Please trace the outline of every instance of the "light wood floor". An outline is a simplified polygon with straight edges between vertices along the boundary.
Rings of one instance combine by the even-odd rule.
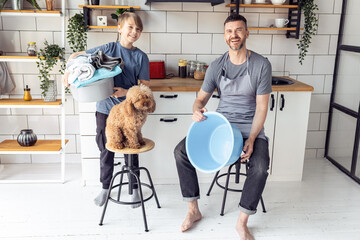
[[[144,239],[148,240],[163,239],[167,240],[220,239],[238,239],[234,227],[239,212],[237,205],[239,198],[239,193],[229,193],[224,217],[219,216],[222,197],[222,190],[216,186],[209,198],[205,194],[209,184],[202,184],[202,197],[199,203],[204,217],[192,230],[182,234],[179,229],[186,212],[186,204],[182,201],[179,186],[175,185],[155,185],[162,208],[158,209],[153,199],[145,203],[150,232],[144,233],[142,216],[140,208],[135,209],[125,206],[109,203],[103,226],[98,225],[102,209],[94,205],[92,200],[99,191],[99,187],[81,187],[80,182],[80,165],[68,166],[67,184],[6,184],[0,185],[0,239],[13,240],[23,239],[30,240],[58,239],[81,240]],[[302,182],[268,182],[263,196],[268,213],[262,213],[259,205],[259,212],[250,218],[249,225],[252,232],[257,240],[339,240],[360,240],[360,186],[343,174],[325,159],[314,159],[305,161],[304,177]]]

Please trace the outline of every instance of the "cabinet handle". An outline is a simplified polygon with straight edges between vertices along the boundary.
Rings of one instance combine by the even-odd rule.
[[[215,94],[211,96],[213,97],[211,98],[218,98],[219,100],[220,96]]]
[[[280,111],[283,111],[283,109],[285,105],[285,99],[283,94],[281,94],[281,104]]]
[[[162,95],[164,94],[160,95],[160,98],[177,98],[178,95],[177,94],[171,95]]]
[[[275,103],[274,94],[271,94],[271,104],[270,111],[273,111],[274,105]]]
[[[171,118],[173,119],[169,118],[160,118],[160,121],[165,122],[173,122],[177,121],[177,118]]]

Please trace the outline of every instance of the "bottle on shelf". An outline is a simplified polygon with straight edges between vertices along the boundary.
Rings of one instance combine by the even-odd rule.
[[[28,101],[32,100],[32,97],[30,91],[30,89],[27,84],[25,89],[24,87],[24,95],[23,99],[26,101]]]
[[[187,76],[187,60],[183,59],[179,59],[178,66],[178,73],[180,78],[186,78]]]
[[[36,46],[36,42],[30,42],[28,43],[27,52],[28,56],[35,56],[37,55]]]

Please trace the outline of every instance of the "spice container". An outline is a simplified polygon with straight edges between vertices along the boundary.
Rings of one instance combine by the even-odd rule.
[[[205,63],[200,62],[196,64],[196,69],[194,73],[194,79],[199,80],[203,80],[205,76],[205,67],[204,69]]]
[[[180,78],[186,78],[187,76],[187,61],[184,59],[179,59],[178,66],[178,73]]]
[[[28,56],[35,56],[37,55],[36,48],[36,43],[34,42],[30,42],[28,43],[27,52]]]
[[[191,63],[189,69],[189,77],[192,78],[194,77],[194,73],[196,69],[196,67],[197,61],[191,61]]]
[[[29,89],[27,84],[25,89],[24,87],[24,94],[23,98],[25,101],[29,101],[33,99],[32,98],[30,92],[30,87]]]

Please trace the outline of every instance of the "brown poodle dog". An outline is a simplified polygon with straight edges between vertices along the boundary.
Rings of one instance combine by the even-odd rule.
[[[129,148],[138,149],[145,144],[141,133],[141,129],[145,122],[147,117],[147,114],[155,111],[156,104],[152,92],[149,87],[143,85],[138,86],[134,86],[129,89],[126,95],[126,99],[112,108],[107,119],[105,132],[107,140],[106,147],[109,149],[118,149]]]

